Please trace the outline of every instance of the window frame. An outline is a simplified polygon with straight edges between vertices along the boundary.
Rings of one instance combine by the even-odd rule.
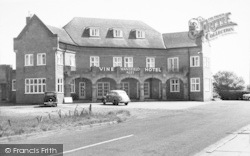
[[[37,66],[41,66],[46,65],[46,53],[38,53],[37,56]],[[43,56],[45,56],[45,59],[43,59]]]
[[[24,62],[24,66],[34,66],[34,58],[33,54],[25,54],[24,58],[25,56]]]
[[[12,91],[16,91],[16,79],[12,79]]]
[[[25,94],[44,94],[45,91],[46,93],[46,78],[26,78],[25,81]],[[38,90],[42,89],[41,90],[41,91]]]
[[[200,92],[201,90],[201,84],[200,86],[201,82],[199,77],[193,77],[195,78],[190,78],[190,91],[193,92]],[[197,81],[198,79],[198,83]]]
[[[63,78],[57,78],[57,92],[60,93],[64,93],[64,85]]]
[[[95,66],[95,67],[99,67],[100,65],[100,57],[98,56],[90,56],[90,67]],[[93,61],[92,59],[93,57]],[[92,66],[92,64],[93,64],[93,65]]]
[[[145,31],[141,30],[136,30],[136,38],[139,39],[144,39],[145,37]]]
[[[179,57],[170,57],[172,58],[168,58],[168,71],[171,72],[179,72]],[[177,61],[176,68],[175,67],[175,59]]]
[[[113,37],[116,38],[122,38],[123,36],[123,31],[119,29],[113,29]]]
[[[113,67],[122,67],[122,57],[114,56],[113,59]],[[120,60],[120,61],[119,62],[119,60]]]
[[[155,57],[146,57],[146,67],[149,68],[155,68]]]
[[[190,56],[190,67],[200,67],[200,56]],[[196,61],[196,59],[197,59],[197,60]]]
[[[171,80],[170,78],[170,92],[173,93],[180,92],[180,80],[176,78],[172,78]]]
[[[100,29],[98,28],[89,28],[89,36],[92,37],[99,37],[100,35]]]
[[[133,66],[133,57],[127,56],[128,57],[124,57],[124,67],[132,68]],[[128,59],[128,61],[125,60]]]

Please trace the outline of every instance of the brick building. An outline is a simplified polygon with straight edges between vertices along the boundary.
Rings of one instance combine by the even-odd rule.
[[[15,102],[15,72],[10,65],[0,65],[0,103],[5,102]]]
[[[168,33],[162,34],[141,21],[125,20],[82,18],[78,17],[74,18],[62,28],[58,28],[46,25],[35,15],[26,18],[26,25],[19,35],[14,40],[14,48],[16,55],[16,103],[41,103],[43,100],[43,95],[44,91],[56,91],[60,102],[63,102],[63,97],[73,96],[75,100],[83,101],[87,100],[95,102],[108,91],[114,89],[122,89],[126,91],[132,100],[189,100],[204,101],[212,99],[211,73],[210,70],[210,49],[207,43],[201,42],[201,39],[191,40],[188,36],[188,32]]]

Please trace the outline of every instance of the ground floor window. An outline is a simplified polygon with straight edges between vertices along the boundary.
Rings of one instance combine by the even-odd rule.
[[[84,82],[79,82],[79,98],[81,99],[85,99],[86,97],[86,83]]]
[[[125,91],[126,91],[126,92],[129,96],[129,82],[122,82],[121,85],[121,89]]]
[[[190,82],[191,80],[191,92],[199,92],[200,90],[200,78],[191,78]]]
[[[46,90],[46,79],[44,78],[29,78],[25,79],[25,93],[28,94],[44,93]]]
[[[180,86],[179,79],[171,79],[170,82],[170,92],[179,92],[180,90]]]
[[[64,89],[63,84],[63,78],[58,78],[57,81],[57,92],[62,93],[63,93],[64,90],[63,87]]]
[[[108,91],[109,93],[110,90],[110,83],[108,82],[98,82],[97,85],[97,97],[101,97],[106,95]]]
[[[150,96],[150,83],[148,82],[144,82],[144,96],[145,98],[149,98]]]

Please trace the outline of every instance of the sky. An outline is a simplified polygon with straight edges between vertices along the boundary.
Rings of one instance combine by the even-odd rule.
[[[239,25],[236,28],[236,33],[220,37],[217,39],[210,42],[211,48],[211,65],[212,73],[214,74],[219,71],[231,71],[242,77],[248,85],[249,84],[250,78],[250,22],[249,18],[250,12],[250,0],[0,0],[0,64],[11,64],[15,69],[15,54],[13,50],[13,38],[17,37],[18,35],[24,27],[26,22],[26,17],[30,14],[36,14],[45,24],[61,28],[69,22],[74,17],[106,18],[111,19],[119,19],[140,20],[146,23],[161,33],[167,33],[188,31],[188,22],[189,20],[200,16],[206,19],[223,13],[232,12],[231,20]]]

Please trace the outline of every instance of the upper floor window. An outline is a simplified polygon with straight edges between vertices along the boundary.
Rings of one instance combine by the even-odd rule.
[[[59,52],[57,54],[57,64],[59,65],[63,65],[63,53]]]
[[[46,53],[38,53],[37,56],[37,65],[46,65]]]
[[[69,53],[65,53],[65,65],[70,66],[76,67],[74,66],[76,66],[75,59],[75,54]]]
[[[192,78],[190,79],[191,83],[191,92],[199,92],[200,90],[200,78]]]
[[[204,57],[203,60],[204,67],[209,68],[210,66],[210,59],[208,57]]]
[[[147,57],[146,60],[146,67],[154,68],[155,66],[155,58],[153,57]]]
[[[99,35],[99,29],[97,28],[90,28],[89,31],[89,35],[93,37],[98,37]]]
[[[33,54],[25,54],[25,66],[33,66],[33,60],[34,62],[33,55]]]
[[[117,29],[113,29],[113,37],[118,38],[123,37],[123,33],[122,30]]]
[[[180,90],[180,86],[179,79],[170,79],[170,92],[179,92]]]
[[[140,30],[136,30],[136,38],[142,38],[140,39],[145,38],[145,31]]]
[[[200,65],[200,57],[198,56],[191,56],[190,59],[190,67],[199,67]]]
[[[122,57],[113,57],[113,67],[122,67]]]
[[[179,71],[179,62],[178,57],[174,57],[172,58],[168,58],[168,71],[177,72]]]
[[[25,93],[27,94],[31,94],[44,93],[46,90],[46,79],[44,78],[28,78],[26,79],[25,80]]]
[[[90,56],[90,67],[95,66],[95,67],[99,67],[99,56]]]
[[[124,57],[124,67],[133,67],[133,57]]]
[[[12,82],[12,91],[16,91],[16,79],[13,79]]]

